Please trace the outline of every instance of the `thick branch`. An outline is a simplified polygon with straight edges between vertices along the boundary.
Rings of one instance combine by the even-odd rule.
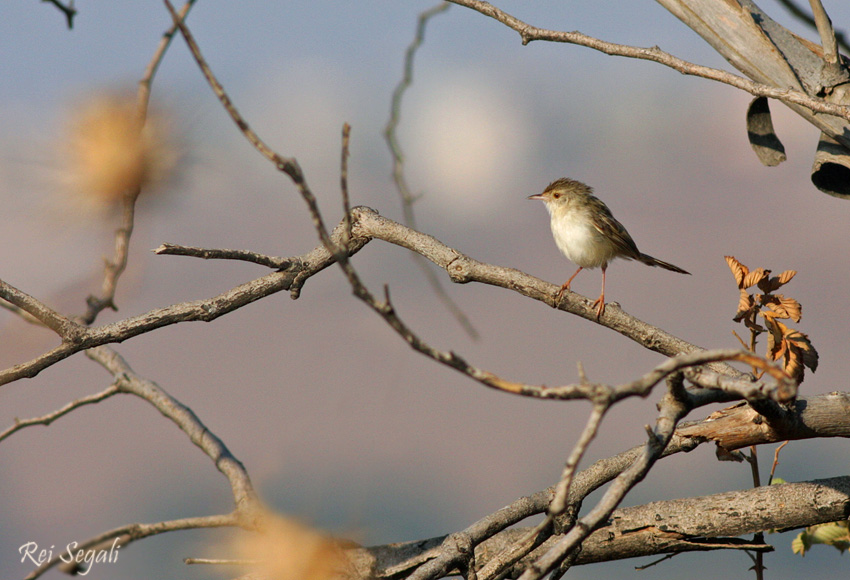
[[[753,546],[734,537],[772,529],[786,530],[845,519],[850,515],[850,475],[807,482],[768,486],[701,497],[658,502],[616,510],[612,513],[608,524],[591,534],[584,542],[574,564],[588,564],[619,559],[689,551],[724,549],[751,549],[772,550],[769,546]],[[435,557],[437,548],[443,542],[442,538],[352,550],[346,552],[360,574],[378,578],[399,577],[422,562]],[[495,556],[511,546],[528,532],[528,528],[514,528],[500,533],[476,548],[475,560],[479,568],[483,567]],[[558,540],[555,536],[537,550],[544,551]],[[532,555],[518,564],[523,567],[531,563]],[[765,508],[782,504],[783,510]]]
[[[362,206],[354,209],[356,216],[354,231],[356,237],[377,238],[417,252],[447,272],[455,283],[479,282],[508,289],[552,306],[559,287],[515,269],[492,265],[477,261],[444,244],[432,236],[413,230],[380,215],[373,210]],[[612,303],[606,310],[606,315],[599,323],[612,329],[643,346],[666,356],[673,356],[705,350],[627,314]],[[592,301],[576,293],[566,294],[557,307],[593,322],[597,322],[595,309],[590,306]],[[724,364],[711,364],[710,368],[725,375],[742,376],[740,372]]]
[[[829,437],[850,437],[850,394],[834,392],[829,394],[807,399],[798,399],[792,403],[784,421],[776,422],[767,422],[750,406],[741,404],[715,412],[703,421],[680,426],[677,432],[678,436],[703,441],[713,441],[719,446],[729,451],[755,445],[792,440]]]

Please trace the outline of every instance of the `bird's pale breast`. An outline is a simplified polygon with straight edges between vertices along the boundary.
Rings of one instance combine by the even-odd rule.
[[[567,258],[582,268],[596,268],[608,263],[616,256],[616,249],[612,242],[603,236],[586,217],[577,215],[577,211],[571,209],[567,211],[557,211],[551,214],[551,228],[556,245]]]

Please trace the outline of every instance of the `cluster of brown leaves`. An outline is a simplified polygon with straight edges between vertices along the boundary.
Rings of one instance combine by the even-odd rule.
[[[782,360],[785,372],[800,383],[803,379],[805,367],[815,373],[818,363],[818,354],[806,334],[790,327],[780,321],[789,319],[799,323],[802,307],[797,300],[774,292],[789,282],[797,273],[793,270],[786,270],[779,275],[771,277],[771,271],[761,268],[750,270],[731,255],[725,258],[736,280],[740,293],[738,308],[733,320],[744,323],[751,333],[750,345],[743,345],[754,352],[757,335],[767,332],[768,337],[766,358],[776,361]],[[762,292],[749,294],[750,288],[756,288]],[[764,320],[764,327],[757,320],[759,316]]]

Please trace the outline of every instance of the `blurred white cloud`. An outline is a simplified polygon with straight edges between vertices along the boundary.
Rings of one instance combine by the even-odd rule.
[[[497,79],[467,71],[454,71],[438,79],[433,78],[422,84],[421,92],[405,111],[410,127],[405,133],[407,138],[411,173],[428,192],[429,198],[446,208],[446,212],[468,220],[482,214],[482,206],[486,203],[490,211],[499,211],[501,206],[514,202],[509,197],[495,194],[512,174],[520,173],[526,164],[536,135],[535,126],[524,107]]]

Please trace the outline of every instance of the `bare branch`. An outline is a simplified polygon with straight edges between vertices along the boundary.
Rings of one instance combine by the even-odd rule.
[[[97,402],[118,393],[127,393],[135,395],[151,404],[185,433],[191,441],[209,457],[220,472],[225,475],[230,483],[236,508],[231,514],[193,518],[146,524],[133,524],[109,531],[92,538],[77,547],[83,550],[97,550],[115,546],[122,547],[136,540],[171,531],[210,527],[237,526],[253,530],[262,513],[261,507],[247,472],[241,462],[236,459],[222,441],[204,425],[194,412],[166,392],[158,385],[137,375],[117,352],[107,347],[102,346],[85,351],[87,356],[100,364],[113,375],[114,384],[101,393],[77,400],[57,411],[39,418],[18,422],[11,428],[0,434],[0,441],[19,429],[32,424],[41,424],[45,425],[79,407]],[[62,565],[60,554],[35,569],[27,578],[33,580],[55,566]],[[72,563],[68,573],[77,573],[76,564]]]
[[[70,0],[67,5],[63,4],[60,0],[42,0],[42,2],[47,2],[53,5],[63,13],[66,18],[67,25],[69,29],[73,29],[73,20],[77,13],[76,9],[74,7],[74,0]]]
[[[342,140],[340,176],[341,194],[343,205],[343,220],[345,236],[342,246],[347,247],[352,237],[352,229],[351,210],[348,183],[348,160],[350,153],[349,149],[350,145],[350,132],[351,128],[349,124],[345,123],[342,130]]]
[[[175,24],[179,30],[197,63],[209,84],[229,115],[254,148],[275,165],[277,169],[288,174],[299,187],[306,186],[300,167],[295,159],[283,157],[275,152],[253,131],[245,120],[240,114],[208,65],[191,33],[180,15],[176,13],[170,1],[163,0]]]
[[[250,262],[278,270],[289,268],[292,262],[290,258],[275,257],[245,250],[219,249],[209,249],[164,243],[152,251],[159,255],[174,255],[195,257],[207,260],[212,259],[237,260]]]
[[[597,434],[603,418],[610,408],[610,403],[606,401],[595,404],[585,426],[576,443],[566,463],[559,482],[555,488],[555,495],[550,505],[549,510],[550,515],[555,516],[562,515],[567,507],[567,500],[575,472],[588,447]]]
[[[298,258],[287,259],[290,265],[285,270],[271,273],[257,279],[241,284],[230,290],[212,298],[176,304],[103,326],[88,328],[83,327],[75,328],[72,338],[37,358],[0,371],[0,386],[19,379],[33,377],[46,368],[80,351],[111,343],[120,342],[161,327],[184,322],[195,321],[208,322],[255,301],[283,290],[289,290],[294,299],[298,296],[301,288],[307,279],[334,263],[336,257],[327,252],[322,245]],[[362,239],[350,244],[349,251],[353,254],[360,250],[368,240]],[[340,240],[342,235],[340,226],[333,233],[334,240]]]
[[[27,313],[46,327],[54,331],[63,339],[73,339],[83,328],[78,324],[29,295],[21,291],[0,279],[0,298]]]
[[[157,410],[174,423],[188,436],[190,440],[210,458],[218,470],[226,476],[231,486],[237,511],[241,516],[246,518],[259,508],[257,497],[245,468],[231,453],[224,443],[213,432],[208,429],[191,409],[163,390],[159,385],[136,374],[124,359],[113,349],[103,346],[85,351],[88,357],[102,366],[112,374],[116,386],[123,392],[135,395],[152,404]]]
[[[515,269],[490,265],[471,258],[444,244],[432,236],[409,229],[387,218],[368,208],[360,207],[353,210],[358,214],[354,228],[356,237],[378,238],[419,253],[447,272],[453,282],[459,283],[478,282],[505,288],[550,305],[554,304],[554,299],[560,286],[546,282]],[[591,300],[576,293],[566,294],[556,307],[612,329],[647,348],[666,356],[673,356],[705,350],[631,316],[612,304],[606,309],[607,317],[602,321],[598,321]],[[744,375],[728,365],[710,364],[709,368],[721,374],[739,377]]]
[[[615,510],[606,525],[590,535],[584,543],[575,563],[579,565],[591,564],[623,557],[632,558],[666,553],[723,549],[752,549],[771,552],[772,547],[739,540],[734,537],[777,527],[782,530],[806,526],[810,522],[829,522],[844,518],[850,502],[850,476],[760,487],[699,497],[661,501]],[[348,555],[362,576],[380,578],[398,577],[426,560],[433,560],[437,554],[436,548],[444,537],[404,543],[348,550]],[[477,546],[475,557],[481,568],[487,567],[492,558],[514,544],[529,532],[529,528],[518,527],[503,531]],[[765,504],[785,506],[780,512],[769,513],[763,508]],[[539,549],[544,550],[559,540],[554,536]],[[531,565],[530,557],[520,565]],[[711,536],[705,537],[710,528]]]
[[[31,361],[0,371],[0,385],[25,377],[33,377],[45,368],[79,351],[110,343],[120,342],[167,325],[193,321],[209,322],[236,309],[282,290],[289,290],[296,298],[304,281],[333,263],[354,254],[373,238],[378,238],[416,251],[447,271],[453,281],[464,283],[474,281],[503,287],[549,304],[559,287],[516,270],[479,262],[443,244],[431,236],[417,232],[379,215],[373,210],[361,206],[352,209],[352,239],[346,252],[339,251],[344,241],[344,222],[340,223],[326,242],[300,257],[281,259],[281,264],[289,263],[284,271],[274,272],[238,286],[213,298],[176,304],[103,326],[88,328],[72,326],[73,331],[63,344]],[[639,381],[618,386],[616,396],[621,398],[647,392],[667,375],[682,368],[704,364],[720,375],[704,374],[695,379],[700,385],[727,390],[748,398],[774,396],[785,397],[786,388],[731,379],[744,374],[718,361],[743,360],[740,351],[716,351],[705,354],[704,350],[637,319],[611,305],[603,324],[644,346],[666,356],[691,353],[694,357],[665,362]],[[542,398],[569,399],[579,398],[592,399],[597,395],[594,385],[570,385],[562,387],[540,387],[507,381],[472,366],[455,353],[438,351],[421,341],[398,317],[389,302],[380,302],[367,293],[372,305],[412,347],[488,386],[513,393]],[[595,313],[588,299],[571,293],[562,300],[561,309],[595,321]],[[313,197],[311,214],[320,221],[325,237],[326,232]],[[365,289],[358,279],[352,287],[358,292]],[[216,250],[199,250],[199,255],[208,252],[215,254]],[[345,275],[356,277],[352,270]],[[189,250],[182,255],[193,255]]]
[[[61,408],[53,412],[39,417],[23,420],[15,419],[13,426],[0,433],[0,442],[22,429],[34,425],[43,425],[48,426],[55,420],[82,406],[97,403],[110,397],[120,391],[116,385],[112,385],[101,392],[74,400]]]
[[[555,493],[554,486],[517,500],[452,535],[413,542],[369,548],[369,554],[351,552],[357,559],[358,567],[369,566],[373,576],[385,578],[405,575],[420,567],[429,567],[426,577],[435,578],[451,573],[459,555],[452,553],[453,536],[466,536],[476,548],[476,560],[482,569],[493,558],[534,532],[538,528],[508,528],[531,516],[545,512]],[[835,393],[801,400],[795,404],[795,417],[788,425],[800,425],[796,438],[832,436],[850,437],[850,431],[835,432],[836,417],[847,412],[849,393]],[[613,456],[599,460],[577,474],[570,491],[569,504],[575,504],[628,468],[642,452],[642,447],[636,447]],[[704,443],[714,441],[705,435],[717,419],[712,417],[680,426],[663,452],[663,457],[689,451]],[[581,564],[609,560],[614,546],[607,542],[607,528],[601,528],[585,541],[576,563]],[[650,542],[647,536],[641,536],[636,548],[652,550],[659,540],[677,540],[676,551],[712,549],[709,544],[690,543],[690,548],[680,541],[682,537],[659,535]],[[768,433],[763,433],[762,439],[742,442],[742,446],[774,442]],[[717,531],[718,535],[751,533],[757,530],[740,531],[725,528]],[[638,525],[631,528],[656,535],[659,531]],[[618,521],[622,512],[636,508],[614,511],[611,521]],[[658,509],[666,502],[660,502],[647,509]],[[746,490],[735,494],[760,493],[753,490]],[[827,522],[836,519],[833,515],[825,515]],[[553,537],[545,544],[550,546],[557,540]],[[736,526],[743,520],[735,518]],[[523,559],[522,566],[530,564]],[[704,536],[704,530],[697,535]]]
[[[850,396],[845,393],[832,393],[809,399],[799,399],[789,405],[789,414],[783,422],[767,422],[760,418],[759,414],[749,406],[741,404],[718,411],[709,416],[706,420],[681,426],[677,432],[678,436],[705,441],[712,441],[725,450],[733,450],[761,444],[812,438],[833,437],[850,437],[850,428],[846,420],[846,410],[850,405]]]
[[[122,224],[116,229],[113,258],[105,262],[105,272],[100,296],[90,295],[87,299],[87,312],[81,316],[82,323],[90,326],[106,307],[116,311],[115,297],[118,281],[127,266],[130,241],[134,227],[135,203],[142,190],[137,188],[133,191],[126,191],[122,199]],[[163,36],[139,83],[137,98],[137,108],[139,118],[143,124],[147,117],[152,81],[169,46],[176,27],[172,26]],[[188,0],[181,10],[179,18],[184,19],[196,0]]]
[[[393,160],[393,178],[401,198],[404,224],[413,229],[417,229],[413,205],[418,198],[410,190],[404,174],[404,157],[396,132],[401,120],[401,106],[403,95],[413,83],[414,59],[417,51],[424,41],[426,27],[431,18],[447,10],[452,5],[447,2],[441,2],[435,6],[421,13],[418,18],[415,37],[405,52],[403,77],[394,90],[391,102],[390,118],[384,130],[384,136]],[[436,274],[419,255],[413,254],[414,261],[422,271],[428,282],[440,300],[471,338],[477,339],[479,334],[466,315],[448,294]]]
[[[480,0],[447,0],[453,3],[473,9],[500,22],[519,33],[523,44],[538,40],[574,44],[593,49],[606,54],[656,62],[686,75],[695,76],[723,83],[754,95],[777,99],[786,103],[798,105],[816,113],[824,113],[850,120],[850,107],[830,103],[822,99],[814,98],[799,90],[773,87],[722,70],[695,64],[676,57],[656,47],[646,48],[624,45],[608,42],[576,32],[567,32],[538,28],[516,18],[487,2]]]

